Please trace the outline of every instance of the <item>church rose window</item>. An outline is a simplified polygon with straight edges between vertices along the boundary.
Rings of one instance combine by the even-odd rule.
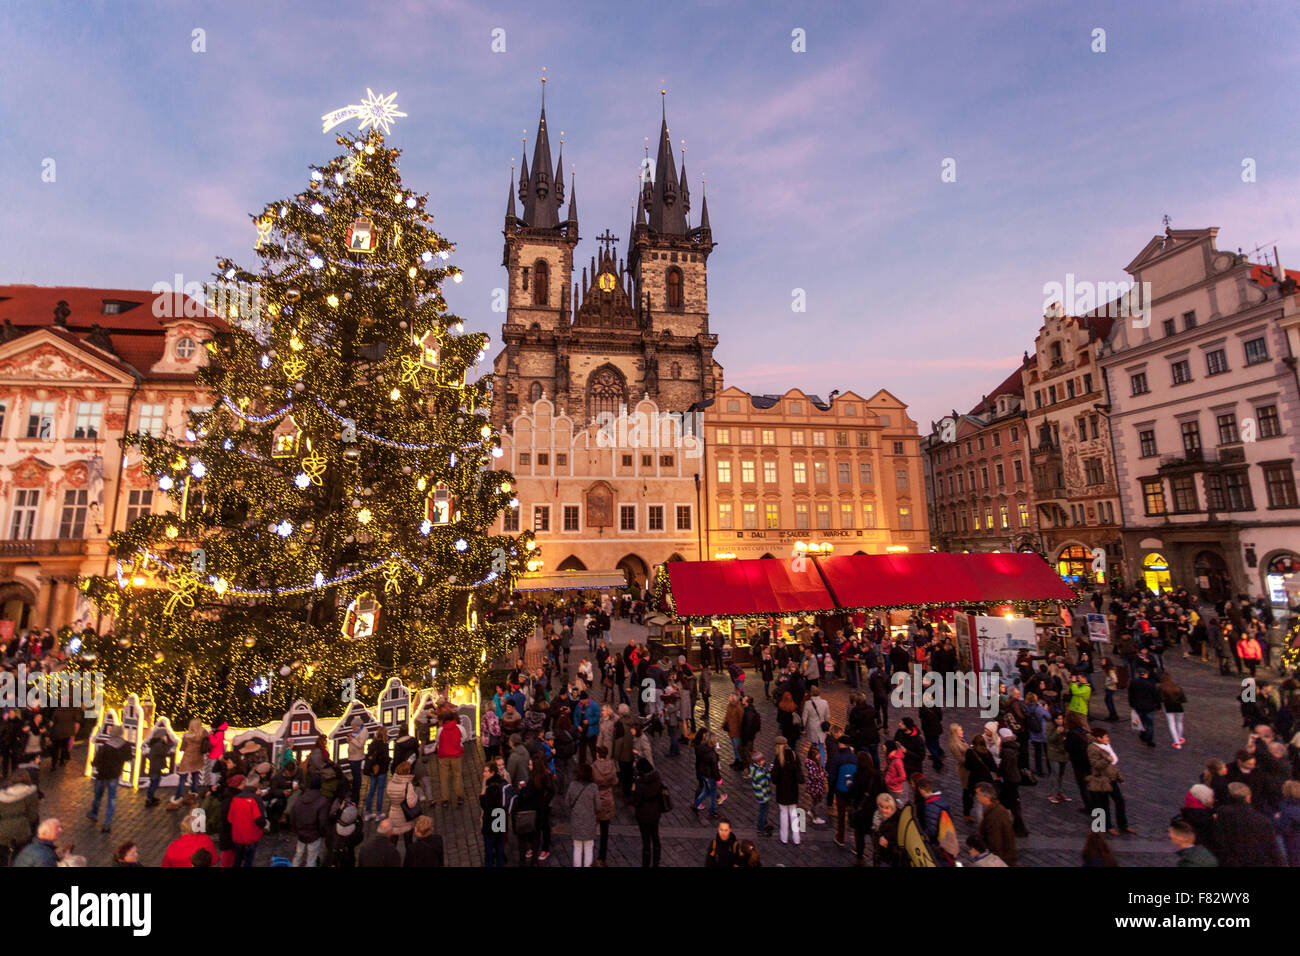
[[[595,418],[607,412],[613,415],[618,415],[620,405],[626,404],[622,380],[612,368],[606,367],[593,374],[588,387],[588,404],[591,417]]]

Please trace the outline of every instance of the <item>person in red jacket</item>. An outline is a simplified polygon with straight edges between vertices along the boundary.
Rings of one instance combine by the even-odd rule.
[[[203,832],[194,832],[194,814],[192,813],[182,819],[180,829],[182,834],[168,845],[161,863],[162,867],[192,867],[192,856],[198,849],[206,849],[214,860],[217,856],[217,850],[210,836]]]
[[[233,866],[238,867],[252,867],[257,846],[268,823],[262,804],[253,787],[245,787],[245,777],[236,774],[228,783],[229,787],[236,792],[227,812],[227,822],[230,827],[235,856]]]
[[[454,712],[444,714],[441,728],[436,741],[441,798],[444,809],[450,806],[450,789],[453,779],[458,807],[464,804],[465,798],[462,770],[463,745],[461,729]]]

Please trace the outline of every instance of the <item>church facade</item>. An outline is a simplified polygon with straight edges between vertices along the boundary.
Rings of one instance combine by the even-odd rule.
[[[562,147],[554,167],[544,102],[530,164],[524,155],[518,181],[510,183],[504,226],[503,264],[508,274],[507,316],[502,331],[503,348],[494,365],[494,424],[507,429],[520,412],[545,396],[558,412],[582,424],[650,399],[660,410],[682,412],[722,390],[722,367],[713,359],[718,338],[709,331],[707,265],[715,245],[703,196],[696,225],[690,225],[691,200],[684,160],[679,171],[672,153],[666,116],[662,119],[653,178],[646,166],[624,256],[617,253],[617,238],[606,228],[585,265],[581,262],[576,192],[571,182],[565,206]]]

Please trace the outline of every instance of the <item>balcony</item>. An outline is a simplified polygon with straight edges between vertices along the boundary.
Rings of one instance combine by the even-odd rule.
[[[83,539],[29,539],[0,541],[0,558],[34,558],[56,556],[83,555],[87,553],[87,541]]]

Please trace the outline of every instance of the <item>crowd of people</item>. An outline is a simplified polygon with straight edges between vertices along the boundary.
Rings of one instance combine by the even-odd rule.
[[[1187,593],[1095,591],[1062,617],[1071,630],[1051,629],[1037,653],[1024,651],[998,690],[997,715],[971,736],[932,702],[908,714],[891,713],[891,674],[912,669],[943,676],[960,668],[953,631],[938,614],[912,613],[905,636],[868,617],[827,632],[810,620],[785,631],[774,622],[751,633],[747,666],[738,663],[718,629],[702,633],[695,665],[681,652],[653,654],[647,641],[612,642],[611,621],[644,616],[641,602],[563,603],[539,607],[541,654],[521,652],[481,706],[477,739],[484,762],[477,795],[467,790],[463,766],[468,746],[456,708],[445,697],[415,714],[411,733],[395,737],[357,719],[336,755],[323,735],[307,753],[268,754],[255,740],[233,750],[225,723],[192,720],[174,750],[171,735],[156,731],[143,742],[145,807],[177,812],[179,833],[157,862],[164,866],[252,866],[266,833],[291,833],[294,851],[272,864],[299,866],[442,866],[446,851],[432,811],[478,801],[484,866],[537,866],[552,857],[554,822],[566,823],[574,867],[608,865],[613,821],[635,822],[643,867],[661,864],[660,820],[680,802],[714,832],[699,856],[705,866],[759,866],[765,839],[798,847],[811,828],[828,826],[858,866],[1016,866],[1027,829],[1022,802],[1027,787],[1061,809],[1078,801],[1085,865],[1114,865],[1113,840],[1164,827],[1179,866],[1300,865],[1300,685],[1270,644],[1266,611],[1244,600],[1200,607]],[[1190,667],[1213,661],[1235,680],[1222,686],[1241,701],[1242,749],[1208,764],[1166,821],[1129,819],[1126,746],[1113,725],[1127,718],[1137,746],[1157,748],[1157,715],[1163,715],[1171,750],[1186,746],[1184,712],[1197,707],[1166,666],[1179,653]],[[41,769],[66,762],[82,726],[80,711],[11,709],[0,726],[0,854],[17,866],[67,865],[78,858],[59,842],[63,824],[40,813]],[[116,727],[95,752],[86,817],[111,833],[121,769],[132,753]],[[1074,619],[1089,609],[1111,616],[1114,641],[1095,646]],[[692,792],[672,792],[660,768],[666,759],[694,769]],[[723,807],[729,799],[757,818],[753,839],[741,839]],[[953,768],[962,794],[950,800],[939,784],[946,767]],[[114,857],[121,866],[139,865],[139,848],[123,842]],[[774,732],[770,754],[758,747],[763,728]],[[29,637],[6,661],[40,647]],[[910,816],[921,836],[908,840],[902,824]],[[160,784],[174,769],[177,782],[168,794]]]

